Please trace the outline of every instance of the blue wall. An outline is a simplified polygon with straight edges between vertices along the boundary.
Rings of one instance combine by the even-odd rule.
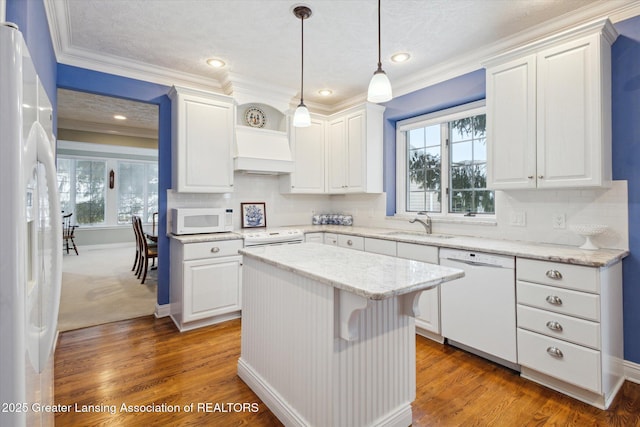
[[[158,246],[159,255],[158,268],[158,304],[169,304],[169,241],[166,234],[167,189],[171,188],[171,102],[167,95],[170,88],[166,86],[65,65],[59,64],[57,70],[57,87],[68,89],[159,105],[158,147],[159,183],[159,228],[158,233],[159,237]]]
[[[613,151],[613,179],[628,181],[629,248],[631,253],[623,262],[624,288],[624,325],[625,359],[640,364],[640,191],[640,16],[615,24],[620,35],[612,47],[612,101]]]

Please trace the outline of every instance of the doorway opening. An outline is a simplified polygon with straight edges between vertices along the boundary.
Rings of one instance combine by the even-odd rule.
[[[136,254],[136,243],[132,223],[132,216],[139,216],[149,233],[157,233],[158,191],[158,135],[159,113],[157,105],[65,89],[58,89],[57,164],[61,207],[66,214],[71,213],[76,227],[75,238],[79,253],[64,254],[62,292],[59,320],[59,330],[64,331],[147,315],[154,314],[157,298],[157,270],[150,270],[143,285],[132,269]]]

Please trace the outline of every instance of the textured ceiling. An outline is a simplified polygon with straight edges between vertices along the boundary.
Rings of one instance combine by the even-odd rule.
[[[62,89],[58,89],[58,127],[63,128],[104,133],[106,132],[139,137],[157,138],[158,118],[158,107],[155,105],[129,101],[127,100]],[[127,120],[116,120],[113,115],[124,115]]]
[[[237,80],[247,81],[281,91],[295,101],[300,89],[300,22],[291,12],[296,0],[47,0],[60,62],[76,62],[86,58],[89,69],[91,62],[112,63],[138,70],[155,69],[208,82],[219,90]],[[382,62],[395,90],[420,75],[445,63],[469,56],[505,38],[568,14],[590,17],[583,11],[596,7],[613,9],[633,2],[626,0],[382,0]],[[377,2],[373,0],[309,0],[303,3],[311,7],[313,14],[305,23],[305,98],[310,104],[328,108],[364,95],[377,61]],[[412,60],[403,64],[390,63],[389,56],[398,51],[410,52]],[[204,63],[210,57],[220,57],[228,63],[225,69],[216,71]],[[321,97],[317,92],[325,87],[334,91],[331,97]]]

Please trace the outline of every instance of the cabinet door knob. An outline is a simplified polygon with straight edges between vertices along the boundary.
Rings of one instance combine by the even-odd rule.
[[[547,348],[546,351],[550,356],[557,358],[563,358],[564,355],[563,354],[561,350],[556,347],[552,346]]]
[[[347,243],[349,246],[352,246],[353,244],[352,240],[348,240]]]
[[[551,304],[554,305],[558,305],[556,306],[562,305],[562,301],[560,297],[550,295],[546,297],[546,301]]]
[[[533,175],[530,175],[526,178],[531,179],[535,178],[534,177]]]
[[[548,321],[546,324],[546,325],[550,330],[559,331],[563,331],[563,328],[559,322],[555,321]]]
[[[211,247],[211,252],[214,253],[218,253],[220,250],[220,248],[218,247],[213,247],[212,249]]]
[[[563,276],[558,270],[548,270],[545,274],[548,278],[556,280],[560,280],[564,277]]]
[[[540,179],[543,179],[545,177],[542,175],[538,175],[539,180]]]

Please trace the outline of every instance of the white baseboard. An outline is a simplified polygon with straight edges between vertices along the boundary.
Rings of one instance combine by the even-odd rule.
[[[623,366],[624,364],[624,374],[627,380],[636,383],[640,384],[640,364],[624,360]]]
[[[79,251],[84,251],[103,250],[107,249],[130,248],[135,248],[135,242],[120,242],[116,243],[102,244],[89,245],[85,245],[79,246]],[[66,255],[66,250],[65,253]]]
[[[163,305],[156,304],[155,315],[156,318],[159,318],[166,317],[170,316],[170,304],[161,304]]]

